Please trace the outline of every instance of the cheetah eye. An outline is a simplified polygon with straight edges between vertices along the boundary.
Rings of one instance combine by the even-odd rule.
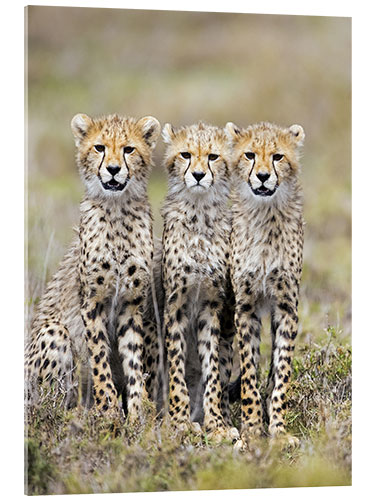
[[[181,152],[181,156],[185,159],[189,159],[191,158],[191,154],[188,152]]]
[[[94,146],[95,150],[99,152],[103,152],[105,150],[105,146],[103,145],[98,144]]]
[[[218,155],[216,154],[209,154],[208,156],[208,160],[211,161],[215,161],[218,157]]]
[[[273,157],[273,161],[278,161],[282,159],[284,155],[282,154],[274,154]]]
[[[129,154],[133,152],[135,148],[130,146],[126,146],[128,147],[124,147],[124,152],[125,154]]]
[[[255,158],[255,153],[251,152],[246,152],[245,155],[247,159],[252,160]]]

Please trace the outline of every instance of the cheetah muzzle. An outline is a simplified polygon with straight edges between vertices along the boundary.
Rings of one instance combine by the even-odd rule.
[[[278,185],[275,185],[274,189],[270,189],[263,185],[262,185],[258,188],[255,189],[250,185],[252,191],[256,196],[269,197],[273,195],[276,191],[278,187]]]
[[[127,178],[123,184],[119,182],[113,177],[110,181],[106,182],[101,181],[102,186],[105,190],[116,191],[123,191],[127,185],[129,180],[129,178]]]

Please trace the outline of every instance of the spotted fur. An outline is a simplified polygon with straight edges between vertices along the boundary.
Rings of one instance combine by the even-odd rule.
[[[168,124],[164,127],[163,136],[166,146],[165,164],[168,174],[168,192],[162,211],[164,223],[162,276],[165,295],[164,320],[169,372],[169,411],[173,422],[184,427],[190,419],[199,420],[200,409],[203,408],[203,422],[208,433],[217,436],[226,435],[229,418],[227,397],[222,398],[223,388],[225,395],[231,372],[231,345],[232,327],[225,335],[222,327],[224,319],[223,312],[229,281],[229,253],[230,221],[228,205],[229,188],[227,163],[229,151],[226,138],[222,129],[201,123],[175,130]]]
[[[286,129],[269,123],[260,123],[242,130],[229,122],[225,128],[232,145],[232,166],[234,189],[233,198],[233,227],[231,237],[231,278],[235,295],[235,322],[238,338],[241,369],[241,436],[260,434],[262,427],[262,406],[257,384],[257,378],[262,310],[269,310],[271,315],[272,357],[267,390],[267,409],[270,435],[274,436],[285,433],[284,414],[286,407],[286,393],[291,374],[291,367],[295,339],[297,334],[299,286],[302,267],[303,235],[302,192],[298,178],[299,166],[299,150],[304,138],[303,128],[297,124]]]
[[[63,387],[71,400],[75,401],[77,367],[90,388],[87,398],[93,397],[97,408],[101,411],[117,410],[117,397],[122,394],[130,418],[135,419],[139,414],[145,374],[151,374],[146,381],[149,392],[154,392],[158,351],[157,336],[150,290],[153,247],[151,210],[147,194],[147,180],[152,164],[151,154],[160,133],[160,124],[153,116],[137,120],[114,115],[96,119],[80,114],[72,119],[72,129],[77,148],[77,164],[87,192],[80,206],[80,223],[78,232],[58,271],[51,280],[39,304],[33,324],[26,354],[27,379],[30,392],[37,381]]]

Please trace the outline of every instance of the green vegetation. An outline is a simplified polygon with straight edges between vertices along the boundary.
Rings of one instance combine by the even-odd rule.
[[[79,201],[84,191],[74,165],[74,147],[69,125],[73,114],[84,112],[93,115],[115,112],[138,117],[153,114],[163,123],[188,124],[200,119],[223,126],[229,120],[242,126],[264,119],[286,125],[299,122],[305,129],[306,137],[301,173],[305,196],[305,249],[300,305],[300,322],[288,416],[289,430],[301,440],[301,446],[294,450],[271,447],[267,439],[255,441],[246,453],[237,453],[229,443],[218,446],[198,436],[175,436],[166,424],[161,425],[146,406],[147,419],[135,430],[119,422],[108,422],[80,409],[65,410],[59,401],[46,397],[41,407],[28,413],[26,425],[28,458],[28,490],[30,494],[268,487],[351,484],[351,471],[351,145],[350,20],[345,18],[158,12],[127,10],[35,7],[28,7],[28,68],[27,283],[26,298],[30,320],[35,305],[73,236],[72,227],[78,223]],[[166,178],[161,166],[164,145],[159,141],[149,188],[155,222],[155,236],[161,236],[160,206],[166,191]],[[262,382],[265,378],[270,351],[269,326],[266,321],[261,349]],[[238,404],[233,405],[233,421],[238,424]]]
[[[205,489],[223,489],[339,485],[351,485],[351,443],[350,432],[351,410],[351,348],[340,341],[340,337],[330,328],[324,344],[300,349],[295,358],[288,413],[289,430],[300,439],[300,447],[294,449],[286,448],[265,438],[255,440],[246,452],[237,452],[231,443],[213,444],[203,436],[176,434],[166,423],[156,419],[152,405],[145,403],[145,420],[134,428],[120,421],[107,420],[81,408],[67,410],[50,395],[46,395],[40,407],[29,412],[27,417],[28,485],[30,494],[122,492],[129,491],[159,491]],[[236,402],[232,408],[234,423],[239,421],[239,406]]]

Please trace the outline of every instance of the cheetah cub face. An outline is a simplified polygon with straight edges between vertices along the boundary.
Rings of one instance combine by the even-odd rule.
[[[200,123],[187,127],[183,127],[177,130],[173,129],[170,124],[166,124],[162,132],[162,136],[167,146],[166,151],[166,164],[168,172],[171,192],[188,192],[189,196],[203,196],[216,190],[220,190],[227,182],[228,173],[227,168],[229,153],[226,136],[223,130],[213,126]]]
[[[291,179],[295,178],[298,171],[298,148],[302,145],[305,134],[301,125],[293,125],[288,128],[282,128],[269,123],[259,123],[242,130],[229,121],[225,128],[227,135],[233,146],[233,163],[236,176],[241,182],[243,191],[247,191],[249,195],[258,199],[276,197],[277,192],[281,193]]]
[[[90,196],[108,197],[119,196],[130,186],[135,185],[146,178],[151,164],[151,153],[160,134],[160,124],[154,117],[147,116],[137,121],[132,118],[123,118],[113,114],[109,119],[93,119],[84,114],[78,114],[72,119],[71,126],[77,148],[77,161],[80,173]]]

